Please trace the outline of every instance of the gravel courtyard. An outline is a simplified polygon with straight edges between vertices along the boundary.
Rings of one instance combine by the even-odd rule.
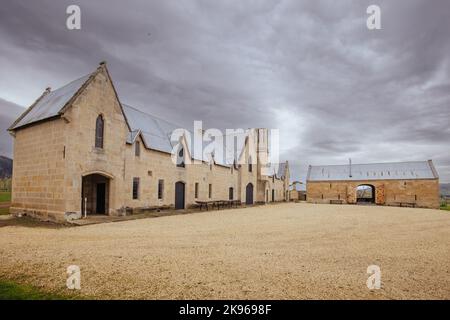
[[[368,206],[320,205],[293,203],[280,204],[182,215],[58,229],[18,226],[0,227],[0,278],[21,281],[55,292],[66,292],[66,267],[77,264],[81,269],[81,294],[96,298],[194,299],[198,298],[215,299],[415,299],[450,299],[450,213],[446,211],[420,209]],[[366,286],[367,267],[373,264],[381,266],[382,289],[370,291]]]

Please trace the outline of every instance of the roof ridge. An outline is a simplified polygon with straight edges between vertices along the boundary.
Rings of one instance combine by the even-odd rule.
[[[142,110],[125,103],[122,103],[122,105],[128,108],[130,108],[136,111],[149,116],[160,120],[172,125],[178,126],[179,128],[183,128],[183,126],[180,126],[180,125],[162,118],[153,114]]]
[[[427,160],[416,160],[412,161],[407,161],[389,162],[382,162],[364,163],[353,163],[351,164],[352,166],[357,165],[370,165],[389,164],[396,164],[415,163],[425,163],[429,161]],[[348,162],[347,164],[343,164],[325,165],[309,165],[312,167],[329,167],[336,166],[334,167],[341,166],[349,166]]]

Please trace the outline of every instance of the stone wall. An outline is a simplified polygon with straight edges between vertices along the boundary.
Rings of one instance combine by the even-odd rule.
[[[313,203],[330,203],[330,200],[343,200],[344,203],[353,204],[357,202],[356,188],[361,185],[371,185],[375,187],[375,203],[381,205],[399,205],[400,202],[407,203],[415,203],[417,207],[432,208],[439,208],[439,179],[422,179],[420,180],[391,180],[357,181],[339,181],[307,182],[307,201]]]
[[[45,219],[56,220],[56,216],[60,213],[65,211],[64,192],[64,177],[66,166],[64,145],[65,137],[65,123],[60,118],[35,125],[30,126],[22,130],[17,131],[15,135],[13,172],[12,185],[12,203],[10,209],[11,213],[26,213],[33,216],[40,216]]]

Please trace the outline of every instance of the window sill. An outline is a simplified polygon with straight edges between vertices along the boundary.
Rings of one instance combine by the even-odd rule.
[[[94,153],[101,154],[105,154],[105,150],[102,148],[93,147],[92,150]]]

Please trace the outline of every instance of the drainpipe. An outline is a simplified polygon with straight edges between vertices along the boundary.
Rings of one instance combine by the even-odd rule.
[[[85,203],[84,208],[84,218],[87,218],[87,197],[85,197],[84,200],[84,205]]]

